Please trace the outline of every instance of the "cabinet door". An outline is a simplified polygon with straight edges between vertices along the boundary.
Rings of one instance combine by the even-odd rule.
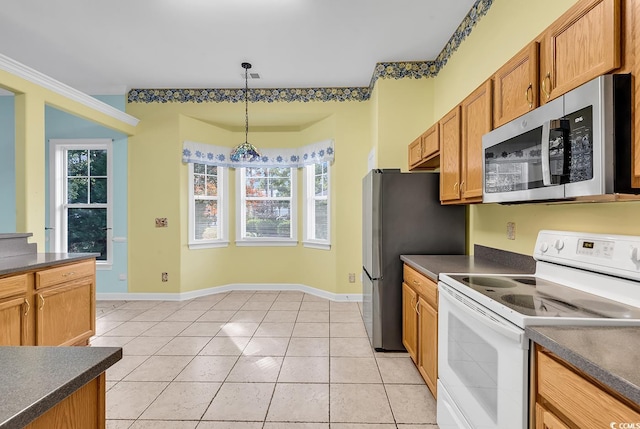
[[[36,304],[38,308],[36,315],[36,345],[46,345],[50,346],[65,345],[73,345],[85,341],[95,333],[95,286],[93,277],[87,277],[62,285],[40,290],[36,295]]]
[[[535,412],[536,416],[535,429],[570,429],[563,422],[550,412],[541,406],[540,404],[536,403],[536,410]]]
[[[419,165],[422,159],[422,146],[421,137],[419,137],[411,143],[408,148],[409,166],[410,170],[414,168],[415,166]]]
[[[496,128],[524,114],[538,106],[539,46],[535,40],[517,54],[496,72],[493,78],[493,96],[494,100],[493,109],[493,127]]]
[[[460,149],[461,139],[460,106],[456,106],[455,108],[439,121],[440,129],[440,142],[441,146],[440,163],[440,201],[447,202],[455,201],[460,199]]]
[[[30,306],[25,297],[15,297],[0,301],[0,346],[18,346],[27,344],[27,328]]]
[[[543,35],[541,50],[543,62],[541,70],[541,95],[543,103],[560,95],[598,76],[620,67],[621,44],[620,39],[621,32],[620,21],[620,0],[585,0],[578,3],[552,24]]]
[[[418,317],[419,321],[418,336],[418,345],[419,345],[417,366],[427,385],[432,392],[433,396],[437,398],[437,369],[438,339],[437,335],[438,327],[437,325],[438,319],[437,311],[428,303],[419,296],[418,303]]]
[[[417,361],[418,335],[418,320],[416,311],[417,299],[417,295],[415,291],[405,283],[403,283],[402,288],[403,329],[403,344],[415,364]]]
[[[462,150],[462,181],[460,186],[462,198],[481,201],[483,186],[482,149],[482,136],[492,130],[492,101],[491,80],[488,80],[467,97],[462,103],[462,121],[463,125]]]
[[[422,159],[427,159],[437,155],[439,152],[439,125],[440,124],[436,123],[422,134],[421,138],[422,154]]]

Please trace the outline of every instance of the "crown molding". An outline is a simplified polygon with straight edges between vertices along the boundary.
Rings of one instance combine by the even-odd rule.
[[[0,53],[0,69],[8,72],[18,77],[26,80],[79,103],[94,110],[104,114],[114,119],[135,127],[139,123],[138,119],[95,98],[31,68]]]

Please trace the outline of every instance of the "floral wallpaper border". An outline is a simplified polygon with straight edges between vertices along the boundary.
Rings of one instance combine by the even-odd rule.
[[[365,101],[369,99],[377,79],[399,79],[412,78],[416,79],[434,77],[438,74],[461,44],[464,39],[470,34],[473,28],[491,7],[493,0],[477,0],[440,53],[434,61],[414,61],[377,63],[370,82],[369,87],[301,88],[249,89],[248,94],[249,102],[290,102]],[[244,102],[245,97],[244,89],[130,89],[127,98],[128,103],[163,103]]]

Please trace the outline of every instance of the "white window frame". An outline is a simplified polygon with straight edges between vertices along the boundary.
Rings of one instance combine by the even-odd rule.
[[[290,204],[291,210],[290,217],[292,236],[289,238],[276,238],[246,237],[246,189],[244,185],[246,176],[246,168],[236,168],[236,197],[236,245],[241,246],[297,246],[297,169],[294,167],[290,168],[291,172],[291,196],[288,198],[281,197],[282,200],[290,200]]]
[[[66,199],[67,193],[67,175],[66,154],[68,150],[107,150],[107,204],[87,204],[87,208],[107,208],[107,229],[106,233],[107,253],[107,260],[96,260],[96,270],[111,270],[113,263],[113,186],[114,182],[113,171],[113,139],[49,139],[50,191],[50,222],[52,229],[50,249],[57,253],[68,253],[67,232]],[[73,206],[78,207],[78,203]]]
[[[189,219],[188,223],[189,235],[188,245],[190,249],[201,249],[208,248],[227,247],[229,243],[228,232],[229,228],[228,215],[228,168],[218,166],[218,194],[217,198],[218,222],[218,239],[195,239],[195,203],[196,197],[194,194],[194,163],[188,163],[188,171],[189,176],[188,180],[189,192]]]
[[[304,191],[303,216],[303,246],[305,247],[326,250],[331,250],[331,166],[329,162],[326,162],[327,166],[327,195],[322,197],[315,196],[315,168],[316,164],[306,165],[304,168],[303,187]],[[316,239],[312,237],[315,229],[315,200],[327,200],[327,240]]]

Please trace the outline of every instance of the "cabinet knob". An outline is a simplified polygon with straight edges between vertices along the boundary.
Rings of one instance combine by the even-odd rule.
[[[27,316],[30,310],[30,306],[29,302],[25,297],[24,303],[26,308],[24,314],[24,316]]]
[[[45,300],[42,294],[38,294],[39,299],[41,304],[40,305],[39,310],[43,310],[45,304]]]

